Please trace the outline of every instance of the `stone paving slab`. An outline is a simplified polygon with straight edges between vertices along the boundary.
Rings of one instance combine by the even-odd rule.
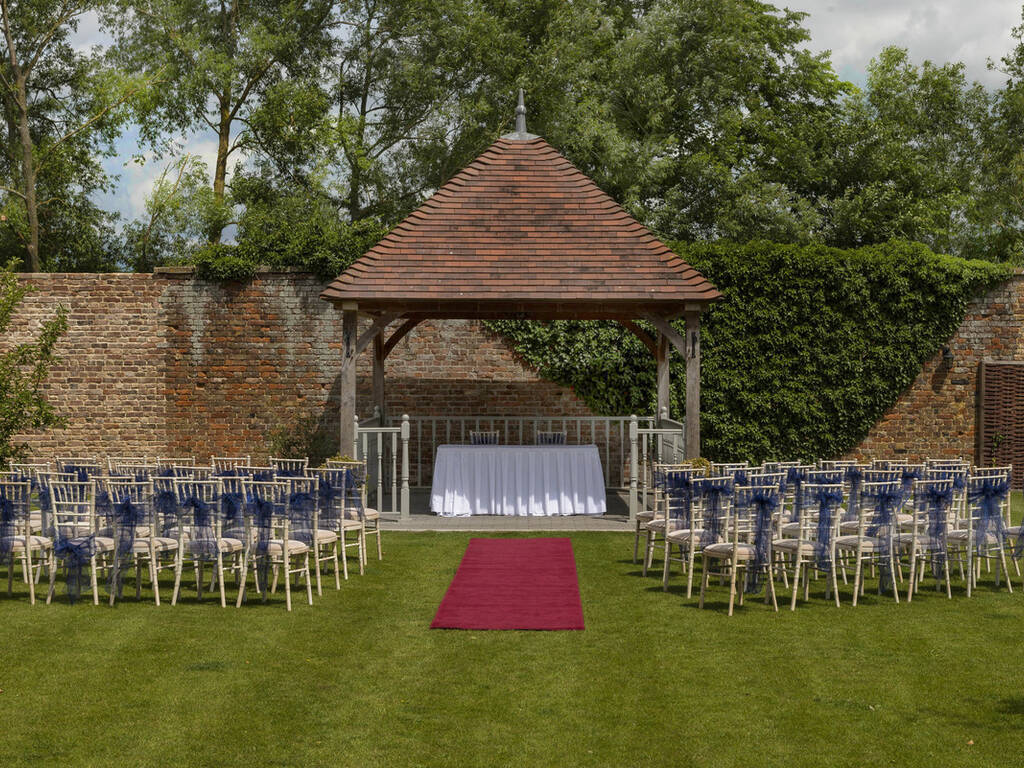
[[[463,517],[441,517],[429,512],[429,490],[417,489],[410,493],[410,519],[402,522],[394,515],[384,511],[381,517],[381,528],[386,531],[477,531],[481,532],[552,531],[632,531],[628,517],[628,503],[626,494],[610,490],[607,495],[608,514],[600,516],[575,515],[571,516],[537,517],[493,516],[486,515]],[[385,498],[384,510],[390,510],[390,500]]]

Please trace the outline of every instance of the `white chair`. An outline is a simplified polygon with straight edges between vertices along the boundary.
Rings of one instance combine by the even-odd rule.
[[[706,471],[701,467],[670,465],[654,469],[662,474],[660,496],[664,513],[662,530],[664,541],[663,568],[663,591],[667,591],[672,561],[681,563],[685,573],[689,575],[689,588],[692,592],[692,570],[694,545],[703,531],[700,527],[700,482]],[[678,559],[672,557],[672,546],[679,551]]]
[[[470,431],[470,445],[497,445],[499,442],[499,435],[498,431]]]
[[[218,479],[200,480],[185,478],[174,478],[172,482],[176,505],[179,510],[178,545],[181,553],[176,562],[172,605],[176,605],[180,592],[181,578],[186,557],[191,561],[195,575],[197,599],[202,600],[203,572],[206,562],[214,567],[214,579],[219,589],[221,606],[226,608],[225,579],[225,557],[232,558],[241,557],[244,547],[242,539],[224,535],[221,505],[222,486]]]
[[[564,431],[537,431],[535,439],[537,445],[565,445],[567,440],[567,433]]]
[[[309,462],[308,458],[292,458],[270,457],[267,461],[278,477],[305,477]]]
[[[345,514],[345,493],[347,469],[343,466],[314,468],[308,471],[317,479],[318,507],[318,528],[319,532],[332,531],[335,535],[334,550],[336,585],[341,588],[337,581],[337,558],[340,549],[344,579],[348,581],[348,564],[347,549],[353,546],[357,549],[361,574],[365,557],[364,521],[351,518]],[[331,544],[329,536],[319,536],[318,539],[327,547]],[[355,532],[356,540],[350,544],[346,536],[346,532]]]
[[[809,585],[811,572],[824,573],[827,579],[826,598],[833,597],[838,608],[839,600],[837,580],[836,543],[841,515],[839,510],[843,500],[842,473],[829,470],[812,479],[833,479],[838,474],[840,481],[828,483],[807,482],[802,485],[803,508],[793,537],[776,539],[773,543],[773,549],[776,556],[788,559],[792,569],[791,611],[795,609],[802,582],[805,601],[809,599]],[[783,530],[791,530],[790,525],[783,526]]]
[[[308,535],[314,521],[301,519],[300,508],[292,509],[289,503],[289,482],[282,480],[263,481],[247,479],[245,485],[251,504],[251,525],[255,535],[251,537],[252,544],[243,562],[241,582],[236,606],[240,606],[244,600],[247,586],[247,568],[253,566],[256,577],[256,586],[264,602],[276,590],[278,579],[283,576],[287,611],[292,610],[291,587],[292,575],[305,578],[308,604],[312,606],[312,581],[310,577],[310,545],[301,539]]]
[[[895,542],[899,551],[907,553],[909,565],[907,599],[910,603],[915,592],[919,591],[920,582],[923,578],[926,565],[930,563],[936,572],[937,586],[944,580],[948,599],[952,597],[947,538],[950,527],[954,498],[953,479],[922,479],[915,482],[912,489],[912,519],[908,530],[899,532]]]
[[[16,558],[21,563],[23,576],[29,587],[30,604],[35,604],[35,584],[39,574],[33,572],[33,554],[38,553],[41,566],[44,561],[48,564],[52,576],[52,541],[49,537],[31,534],[31,480],[1,479],[0,484],[0,560],[7,560],[8,572],[8,595],[13,594],[13,580]]]
[[[712,561],[717,562],[726,571],[730,581],[728,615],[732,617],[738,592],[739,606],[743,605],[744,595],[760,591],[761,579],[767,584],[765,602],[771,604],[774,611],[778,611],[772,568],[772,538],[774,531],[774,518],[780,506],[781,492],[777,485],[733,487],[731,500],[725,502],[729,506],[725,540],[706,544],[702,551],[703,566],[699,605],[703,609],[709,579],[712,574]],[[745,576],[743,583],[739,585],[739,575],[742,570]]]
[[[340,573],[338,552],[340,536],[337,530],[330,525],[331,518],[330,511],[324,510],[320,504],[319,477],[291,477],[279,478],[289,484],[289,507],[293,515],[311,518],[312,524],[307,535],[301,533],[295,536],[309,544],[314,561],[317,596],[322,595],[321,574],[321,563],[329,563],[333,561],[336,589],[340,589]],[[301,519],[296,522],[301,525]]]
[[[251,462],[250,456],[223,457],[211,456],[211,466],[215,474],[221,474],[249,466]]]
[[[165,535],[165,528],[172,529],[179,522],[157,512],[154,502],[154,482],[112,477],[96,478],[98,502],[100,494],[105,494],[108,501],[116,549],[113,558],[109,605],[121,598],[124,575],[133,564],[135,569],[136,599],[141,598],[143,564],[146,566],[153,591],[155,604],[160,605],[159,574],[161,570],[177,568],[180,555],[176,530],[166,531],[175,535]]]
[[[879,593],[883,588],[883,582],[889,580],[894,599],[899,602],[896,580],[895,537],[897,528],[896,513],[902,508],[903,498],[900,482],[896,480],[887,482],[864,482],[862,486],[861,503],[858,513],[856,533],[840,535],[834,540],[837,552],[854,557],[855,567],[853,605],[857,605],[859,595],[863,593],[863,579],[865,562],[881,565],[882,575],[879,585]]]
[[[950,548],[956,552],[960,561],[967,563],[966,584],[967,597],[971,596],[978,583],[982,562],[996,563],[995,587],[1000,585],[1000,574],[1006,575],[1007,590],[1012,593],[1012,586],[1007,567],[1005,551],[1007,541],[1005,521],[1009,514],[1010,468],[995,468],[991,470],[977,470],[967,481],[968,510],[962,527],[948,532],[947,538]]]
[[[89,571],[89,583],[94,605],[98,605],[99,599],[96,571],[100,560],[114,551],[115,543],[113,537],[100,535],[95,512],[95,483],[65,480],[49,483],[48,488],[51,504],[52,533],[55,565],[61,561],[65,563],[67,592],[72,603],[76,600],[81,590],[82,570],[88,563]],[[50,603],[55,593],[56,567],[50,571],[50,582],[46,602]]]
[[[360,572],[362,576],[368,549],[366,542],[367,537],[375,536],[377,541],[376,547],[379,561],[383,559],[379,510],[366,506],[366,488],[367,468],[365,462],[341,462],[336,465],[347,470],[345,488],[345,517],[363,523],[360,535],[362,540]],[[342,544],[346,545],[346,541],[343,536]],[[346,546],[352,547],[352,542]]]

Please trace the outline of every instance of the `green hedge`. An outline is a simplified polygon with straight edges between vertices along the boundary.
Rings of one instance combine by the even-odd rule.
[[[899,241],[852,250],[767,243],[675,245],[677,252],[712,281],[726,297],[704,315],[702,339],[702,452],[711,459],[761,461],[767,458],[809,458],[837,456],[853,448],[915,378],[924,362],[939,351],[961,322],[969,300],[1008,278],[1011,270],[1002,265],[935,254],[923,245]],[[615,323],[555,323],[493,322],[489,327],[513,340],[519,353],[545,377],[572,388],[594,411],[604,414],[654,413],[655,403],[655,365],[645,346]],[[672,414],[682,414],[685,397],[685,363],[674,353],[672,368]]]

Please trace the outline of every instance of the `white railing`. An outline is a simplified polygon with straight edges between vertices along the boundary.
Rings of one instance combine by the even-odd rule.
[[[403,417],[400,426],[384,426],[376,412],[373,417],[356,422],[353,456],[367,462],[367,488],[369,497],[381,511],[385,503],[385,489],[389,490],[391,512],[408,518],[410,487],[430,488],[436,451],[443,444],[468,443],[471,431],[497,431],[503,444],[533,444],[537,431],[565,431],[569,444],[595,444],[599,449],[607,489],[628,490],[631,520],[640,509],[647,509],[654,463],[678,463],[685,459],[685,426],[681,422],[651,417],[571,417],[527,416]]]
[[[390,485],[390,498],[391,514],[398,514],[403,520],[409,516],[409,417],[404,415],[400,426],[393,427],[381,426],[379,415],[362,421],[356,420],[353,453],[354,458],[365,461],[367,465],[366,487],[369,504],[382,513],[385,501],[384,488]]]
[[[629,500],[630,518],[634,519],[637,511],[648,509],[649,494],[653,486],[653,468],[655,464],[669,464],[678,463],[685,460],[685,424],[662,417],[657,423],[657,427],[640,427],[640,421],[634,416],[630,426],[630,491]]]

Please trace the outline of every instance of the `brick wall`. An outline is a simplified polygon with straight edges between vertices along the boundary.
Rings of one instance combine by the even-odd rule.
[[[948,343],[953,358],[951,365],[944,362],[941,352],[927,362],[913,383],[850,455],[855,457],[896,456],[919,459],[963,456],[976,461],[976,417],[978,372],[982,360],[1024,360],[1024,274],[1018,273],[1014,278],[984,296],[971,302],[963,322]]]
[[[74,454],[125,455],[268,455],[267,437],[272,428],[291,425],[299,418],[312,417],[331,435],[337,435],[341,323],[331,305],[319,299],[322,283],[300,273],[268,273],[247,284],[221,285],[198,280],[186,269],[164,269],[152,274],[48,274],[23,276],[38,289],[27,297],[12,325],[15,332],[0,344],[28,338],[60,303],[69,308],[69,330],[57,347],[62,359],[46,385],[46,393],[68,421],[67,428],[25,436],[35,455],[45,457]],[[585,415],[590,413],[572,391],[543,380],[519,362],[507,345],[474,321],[446,321],[419,325],[398,344],[386,362],[388,403],[390,414],[442,415],[517,414]],[[372,413],[370,352],[359,358],[357,381],[360,416]]]
[[[38,288],[21,306],[6,344],[29,338],[60,302],[69,308],[69,331],[57,348],[63,359],[47,381],[46,392],[69,422],[66,428],[26,437],[35,454],[41,457],[72,454],[221,455],[242,453],[266,457],[268,431],[311,415],[331,436],[338,433],[339,322],[332,307],[318,298],[321,284],[306,274],[269,272],[248,284],[219,285],[197,280],[186,270],[167,269],[153,274],[52,274],[23,276]],[[590,412],[571,390],[543,380],[520,363],[507,344],[472,321],[446,321],[419,325],[398,344],[387,361],[387,398],[390,415],[522,415],[585,416]],[[948,366],[939,355],[926,363],[918,377],[851,455],[858,456],[975,456],[977,373],[981,359],[1024,360],[1024,274],[971,303],[965,320],[949,343],[954,362]],[[357,379],[360,414],[372,411],[369,352],[360,358]]]

